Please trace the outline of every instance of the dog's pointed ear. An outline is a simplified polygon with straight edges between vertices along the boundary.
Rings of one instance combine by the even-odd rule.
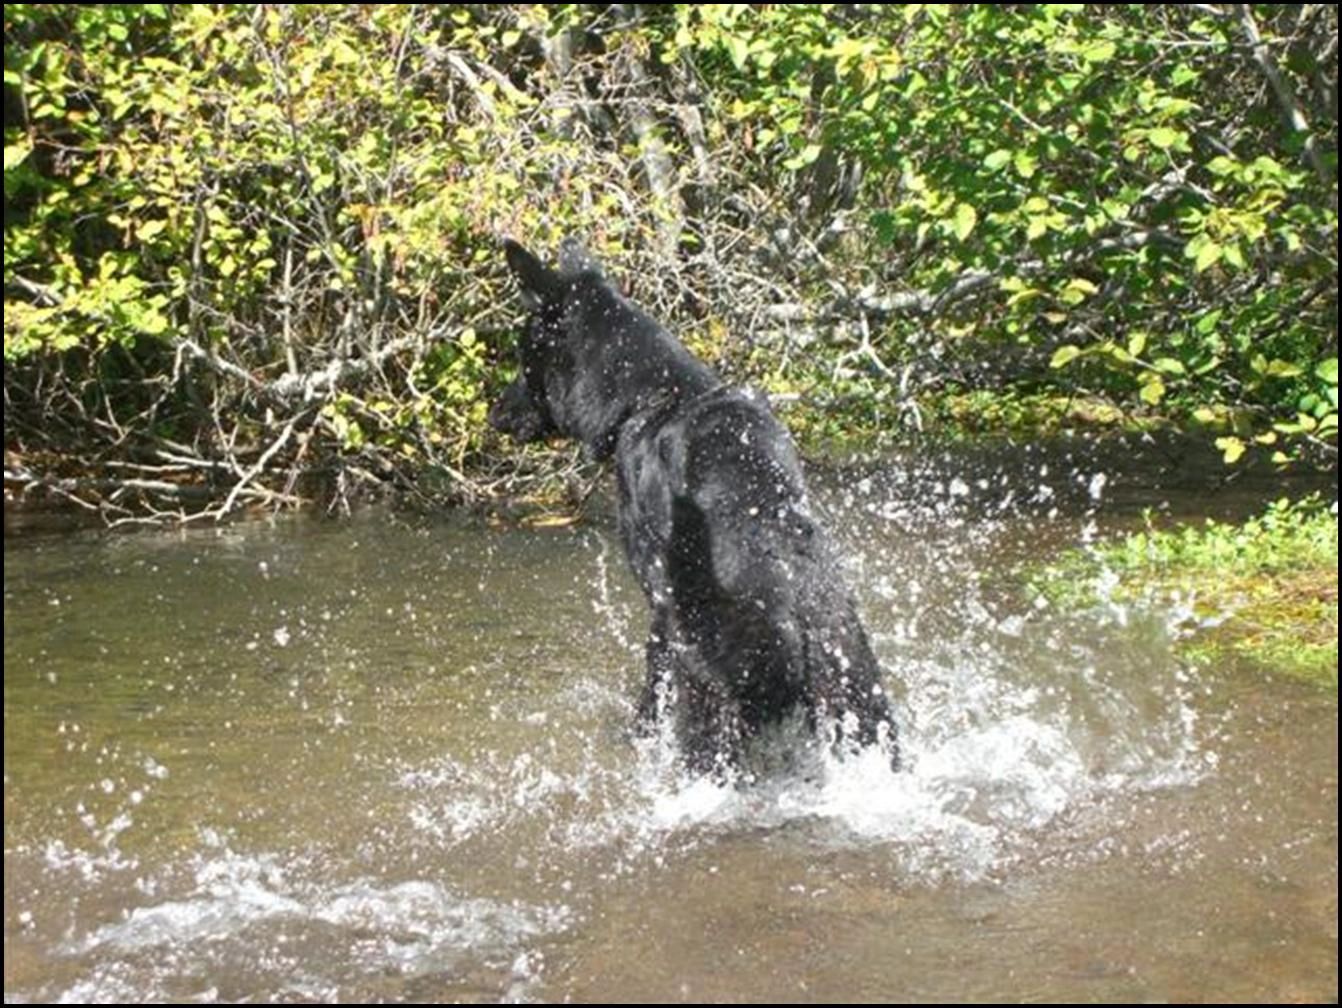
[[[602,273],[601,264],[584,246],[579,240],[570,237],[564,239],[561,243],[559,251],[559,269],[563,274],[571,276],[583,273]]]
[[[546,267],[538,258],[511,239],[505,239],[504,243],[506,260],[520,287],[524,304],[529,310],[533,310],[558,293],[562,287],[562,281],[558,274]]]

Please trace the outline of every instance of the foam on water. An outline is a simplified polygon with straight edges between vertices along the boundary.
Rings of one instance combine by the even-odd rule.
[[[896,855],[902,874],[911,882],[933,882],[947,876],[973,880],[997,874],[1029,854],[1037,831],[1081,808],[1133,792],[1193,783],[1210,765],[1197,743],[1197,718],[1190,704],[1178,701],[1155,736],[1121,738],[1096,751],[1092,728],[1030,706],[1030,695],[1006,695],[955,728],[905,731],[902,741],[904,769],[892,773],[886,755],[877,749],[838,757],[825,751],[813,753],[810,765],[740,783],[676,777],[659,750],[644,751],[633,775],[638,797],[625,809],[624,824],[630,835],[650,847],[677,831],[776,828],[799,822],[820,827],[810,832],[826,845],[887,845]]]
[[[562,931],[572,920],[572,911],[561,903],[508,902],[464,896],[442,881],[420,879],[393,881],[364,876],[337,882],[303,856],[235,853],[218,836],[208,836],[205,849],[190,860],[190,879],[180,894],[133,907],[118,919],[66,940],[59,952],[75,962],[89,962],[89,970],[51,998],[62,1003],[156,998],[212,1001],[229,994],[213,986],[191,989],[193,978],[240,972],[240,962],[253,974],[249,982],[275,997],[338,998],[341,977],[453,975],[483,961],[518,999],[537,976],[540,961],[528,953],[528,945],[540,936]],[[306,977],[304,963],[315,955],[340,968]]]
[[[793,730],[768,741],[735,779],[690,778],[681,773],[672,740],[665,736],[614,745],[599,733],[572,736],[577,755],[555,762],[528,751],[509,756],[489,755],[472,764],[447,759],[398,772],[396,784],[414,794],[413,823],[445,844],[456,844],[531,827],[560,859],[580,850],[615,852],[613,870],[627,870],[705,836],[805,824],[813,841],[830,846],[887,845],[909,880],[974,879],[997,874],[1029,854],[1038,831],[1096,803],[1143,791],[1193,783],[1215,763],[1200,739],[1195,680],[1174,662],[1115,672],[1062,648],[1071,666],[1047,668],[1048,660],[1020,664],[1002,649],[965,646],[913,657],[894,667],[892,677],[902,681],[901,772],[892,772],[882,750],[836,755]],[[1011,625],[999,631],[1004,638],[1038,637],[1049,630]],[[606,718],[625,719],[629,712],[607,698]],[[1037,654],[1041,646],[1035,639],[1021,653]]]

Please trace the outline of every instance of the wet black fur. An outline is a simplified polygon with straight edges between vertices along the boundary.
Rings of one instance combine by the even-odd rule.
[[[697,772],[720,770],[736,762],[747,739],[799,711],[813,732],[824,731],[842,746],[857,747],[883,741],[895,761],[894,727],[876,662],[829,540],[809,510],[798,455],[786,431],[759,395],[729,387],[655,321],[617,292],[586,253],[566,242],[556,271],[510,240],[505,254],[531,312],[520,344],[520,372],[489,412],[492,426],[523,441],[558,435],[577,439],[597,460],[613,459],[618,485],[618,523],[626,554],[652,609],[652,625],[647,647],[647,680],[638,711],[642,726],[669,715],[687,765]]]

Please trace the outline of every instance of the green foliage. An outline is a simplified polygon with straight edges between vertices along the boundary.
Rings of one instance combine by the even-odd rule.
[[[1210,572],[1229,577],[1252,575],[1285,574],[1312,566],[1337,566],[1337,518],[1317,495],[1297,502],[1281,499],[1270,505],[1263,514],[1238,524],[1207,521],[1203,526],[1166,530],[1155,529],[1148,514],[1146,530],[1130,534],[1120,542],[1099,552],[1105,565],[1118,573],[1153,572],[1162,578],[1177,577],[1186,572]]]
[[[1263,99],[1262,79],[1243,70],[1244,26],[1238,18],[1195,8],[1079,5],[801,5],[752,10],[721,4],[679,8],[663,59],[690,59],[729,100],[726,117],[756,155],[761,185],[772,171],[815,175],[837,158],[855,158],[862,168],[866,248],[895,261],[900,284],[942,294],[975,270],[995,280],[997,296],[887,331],[884,348],[893,358],[915,360],[930,341],[971,357],[985,341],[1053,347],[1053,372],[1034,380],[1102,394],[1179,417],[1234,404],[1253,412],[1252,434],[1285,461],[1304,435],[1336,447],[1336,384],[1327,379],[1336,355],[1336,176],[1319,180],[1300,156],[1300,137],[1283,129],[1284,110]],[[1260,6],[1258,18],[1276,18],[1283,12]]]
[[[1046,437],[1080,429],[1111,429],[1123,431],[1142,431],[1154,426],[1152,418],[1146,415],[1127,412],[1105,399],[1073,395],[1060,395],[1055,392],[1008,392],[984,390],[966,391],[950,389],[931,403],[927,412],[930,423],[954,436],[987,437],[1006,435],[1023,438]]]
[[[1337,687],[1337,505],[1327,506],[1317,495],[1295,502],[1283,499],[1271,504],[1264,513],[1241,524],[1208,521],[1200,527],[1157,529],[1148,513],[1145,529],[1092,549],[1072,551],[1031,577],[1032,589],[1056,603],[1074,607],[1093,604],[1101,594],[1115,601],[1192,600],[1199,615],[1216,621],[1229,617],[1212,632],[1197,635],[1190,644],[1197,654],[1211,658],[1229,652],[1245,654],[1261,663]]]
[[[481,449],[494,368],[479,328],[503,323],[493,241],[499,231],[536,232],[541,211],[518,198],[529,175],[546,170],[566,146],[561,137],[537,147],[518,134],[521,118],[536,102],[501,76],[481,79],[474,70],[515,20],[514,12],[458,6],[357,8],[345,5],[6,5],[5,336],[6,378],[40,374],[53,360],[72,381],[100,389],[108,413],[144,405],[115,398],[110,375],[130,357],[175,383],[172,396],[154,401],[158,426],[132,421],[136,433],[181,429],[242,425],[230,444],[257,445],[273,434],[278,385],[351,363],[357,382],[326,381],[315,417],[324,443],[334,452],[458,466]],[[445,68],[471,84],[444,102]],[[564,195],[578,204],[591,194],[581,183]]]
[[[1028,404],[1081,403],[1092,417],[1161,418],[1207,430],[1231,460],[1251,451],[1336,458],[1336,125],[1322,60],[1337,29],[1335,8],[1280,5],[306,5],[12,4],[5,7],[5,343],[8,443],[107,454],[161,449],[165,430],[233,473],[246,473],[290,419],[302,433],[283,449],[296,466],[360,460],[361,472],[492,469],[500,453],[483,420],[516,313],[495,252],[500,233],[542,244],[578,231],[691,343],[712,327],[712,357],[726,372],[801,399],[798,418],[816,440],[884,434],[924,422],[1022,429],[1059,411]],[[1266,85],[1264,60],[1285,88]]]

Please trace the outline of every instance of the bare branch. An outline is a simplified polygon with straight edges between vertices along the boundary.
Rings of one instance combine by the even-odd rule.
[[[262,454],[253,465],[233,487],[218,510],[216,517],[223,518],[231,511],[236,500],[252,480],[263,471],[272,458],[288,443],[298,423],[310,414],[300,413],[291,418],[282,431],[280,435]]]
[[[1267,80],[1292,130],[1305,136],[1303,148],[1305,156],[1321,184],[1327,187],[1334,182],[1320,151],[1303,109],[1296,98],[1291,84],[1281,72],[1272,56],[1268,46],[1261,34],[1251,6],[1247,4],[1234,4],[1241,26],[1250,44],[1254,59]]]

